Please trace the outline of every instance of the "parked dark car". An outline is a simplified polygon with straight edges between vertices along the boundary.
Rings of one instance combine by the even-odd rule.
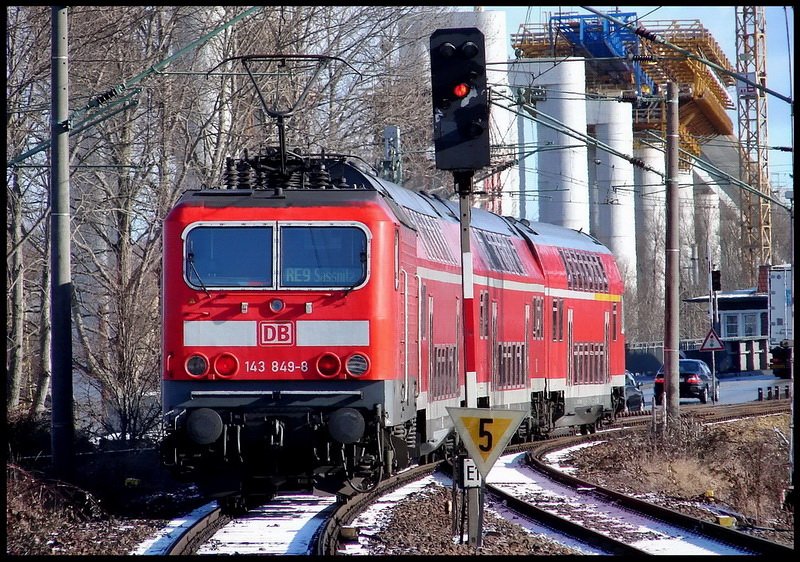
[[[635,378],[631,372],[626,370],[625,375],[625,384],[624,388],[625,398],[623,406],[619,409],[620,411],[635,412],[642,412],[645,408],[645,403],[644,392],[641,390],[640,383],[636,382]]]
[[[679,398],[698,398],[702,404],[706,404],[714,391],[714,378],[710,369],[704,361],[695,359],[679,359]],[[662,365],[656,375],[654,382],[654,404],[661,405],[662,395],[664,391],[664,366]]]
[[[789,379],[791,376],[791,370],[792,350],[789,344],[788,340],[784,340],[777,346],[773,347],[770,351],[772,358],[770,362],[770,367],[776,377]]]

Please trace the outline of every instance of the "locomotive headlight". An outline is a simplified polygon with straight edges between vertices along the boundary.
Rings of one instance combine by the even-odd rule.
[[[275,313],[279,312],[283,309],[285,305],[283,301],[279,298],[275,298],[270,301],[269,306],[271,311]]]
[[[366,374],[369,370],[370,365],[368,357],[366,355],[359,353],[354,353],[347,358],[345,365],[346,370],[349,375],[355,377],[360,377]]]
[[[209,365],[208,359],[201,354],[194,354],[187,359],[185,365],[186,371],[192,376],[197,377],[201,377],[206,375],[208,371]]]
[[[237,358],[233,354],[225,352],[217,357],[214,362],[214,369],[219,376],[226,377],[230,377],[234,375],[238,372],[239,362]]]
[[[329,378],[335,377],[339,372],[341,368],[341,359],[335,354],[330,352],[326,352],[317,359],[316,365],[317,371],[322,377]]]

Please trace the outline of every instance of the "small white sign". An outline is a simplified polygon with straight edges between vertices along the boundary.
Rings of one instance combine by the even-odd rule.
[[[471,458],[465,457],[463,460],[463,484],[464,488],[476,488],[481,486],[481,477],[476,464]]]
[[[700,351],[721,351],[726,349],[715,332],[712,327],[707,335],[703,343],[700,348]]]

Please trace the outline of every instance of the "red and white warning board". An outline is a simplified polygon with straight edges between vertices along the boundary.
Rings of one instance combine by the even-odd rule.
[[[514,410],[495,410],[483,408],[463,408],[447,407],[448,412],[451,417],[467,451],[477,467],[481,475],[485,479],[498,458],[524,418],[528,415],[528,411]]]
[[[721,341],[715,332],[713,328],[711,328],[704,341],[700,348],[700,351],[721,351],[725,349],[725,348]]]

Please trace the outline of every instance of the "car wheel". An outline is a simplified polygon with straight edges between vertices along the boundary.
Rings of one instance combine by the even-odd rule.
[[[701,405],[702,404],[706,404],[708,400],[708,388],[704,387],[701,392],[699,397]]]

